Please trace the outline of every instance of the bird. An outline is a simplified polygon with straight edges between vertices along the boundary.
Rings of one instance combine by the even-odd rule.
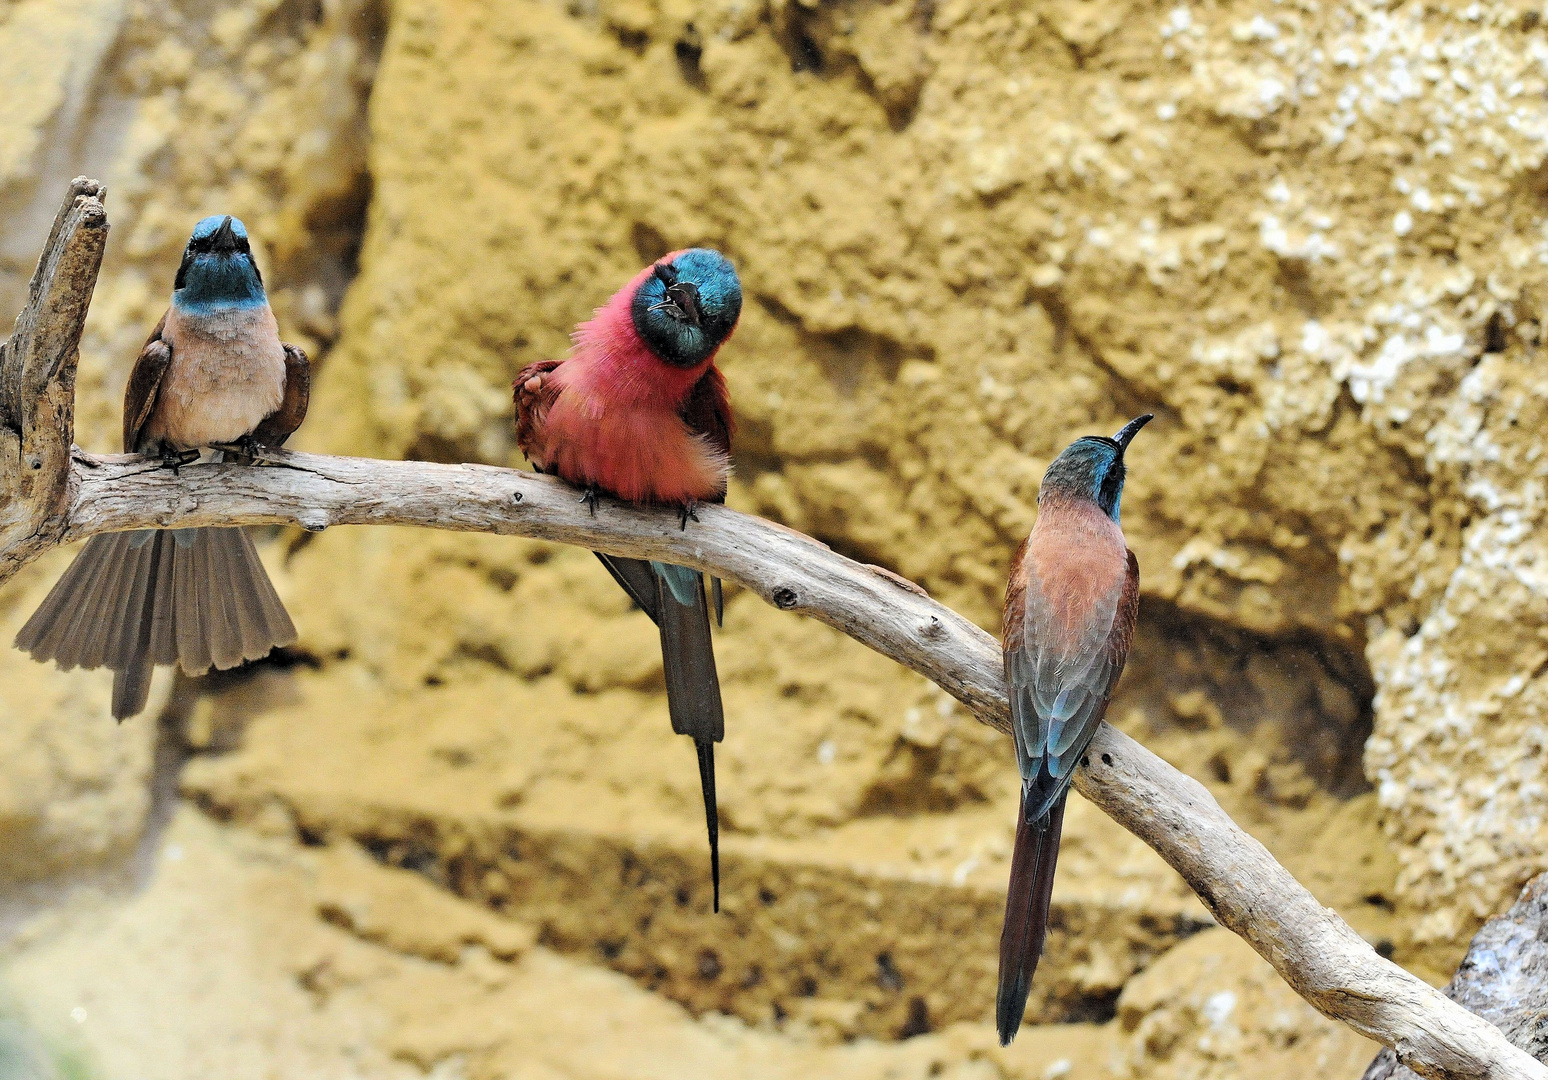
[[[189,675],[233,667],[295,641],[298,635],[244,528],[208,527],[104,534],[90,539],[18,634],[14,644],[40,662],[52,660],[62,669],[107,667],[113,670],[112,715],[121,721],[145,709],[154,665],[176,663]],[[142,349],[127,380],[123,419],[123,451],[150,456],[173,471],[199,457],[202,448],[226,446],[233,458],[280,446],[304,419],[309,402],[310,368],[304,351],[281,341],[244,223],[229,215],[213,215],[198,221],[182,255],[169,306]]]
[[[1062,451],[1046,470],[1040,486],[1038,520],[1013,557],[1003,611],[1002,642],[1016,756],[1021,779],[1020,802],[1000,950],[996,1019],[1001,1045],[1009,1045],[1022,1023],[1033,976],[1043,949],[1066,802],[1074,768],[1085,753],[1105,713],[1128,656],[1137,617],[1139,569],[1120,526],[1120,501],[1126,473],[1125,454],[1132,439],[1154,416],[1146,413],[1125,424],[1113,437],[1083,436]]]
[[[717,250],[694,248],[671,252],[646,267],[573,332],[570,354],[562,361],[545,360],[523,367],[515,381],[517,443],[534,467],[585,489],[582,498],[594,515],[603,492],[628,502],[676,507],[684,529],[700,503],[724,502],[730,477],[734,420],[728,389],[714,357],[739,323],[743,292],[733,264]],[[672,730],[695,741],[710,850],[714,911],[720,909],[719,824],[715,784],[714,744],[724,739],[724,715],[711,638],[708,598],[702,573],[683,566],[597,554],[622,589],[658,625]],[[719,579],[710,580],[717,624],[723,620],[723,598]]]

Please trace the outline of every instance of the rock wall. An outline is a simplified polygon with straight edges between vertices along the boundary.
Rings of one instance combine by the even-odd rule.
[[[7,105],[0,113],[0,308],[16,312],[68,178],[88,172],[108,183],[112,237],[82,348],[77,417],[79,442],[96,450],[117,451],[122,395],[132,358],[166,306],[170,277],[194,220],[217,207],[245,217],[262,243],[272,299],[290,337],[317,353],[337,334],[333,314],[353,270],[366,194],[364,110],[382,30],[379,9],[363,4],[254,3],[213,12],[203,4],[13,0],[0,6],[0,73]],[[86,873],[123,860],[142,835],[148,811],[154,723],[116,729],[101,722],[111,680],[99,673],[45,671],[8,648],[0,653],[0,739],[7,749],[0,812],[0,881],[30,882],[66,872]],[[0,633],[9,641],[66,561],[61,556],[31,568],[0,597]]]
[[[82,359],[81,442],[110,450],[127,363],[158,314],[191,221],[217,209],[245,217],[286,335],[322,357],[312,414],[297,441],[307,449],[520,465],[509,431],[509,379],[523,363],[563,354],[568,332],[648,258],[691,243],[721,247],[738,263],[749,303],[723,359],[740,420],[732,501],[918,581],[940,599],[992,628],[1008,555],[1033,521],[1040,472],[1069,439],[1156,411],[1132,454],[1124,525],[1142,565],[1142,631],[1110,718],[1191,773],[1378,947],[1438,982],[1480,922],[1542,865],[1544,605],[1540,346],[1548,32],[1536,7],[1268,0],[1161,5],[1060,0],[623,0],[593,3],[265,2],[231,5],[24,0],[0,8],[0,34],[23,105],[0,121],[0,294],[24,280],[63,178],[88,171],[108,181],[114,232]],[[886,1063],[1029,1075],[1353,1075],[1370,1048],[1308,1012],[1206,914],[1158,859],[1079,800],[1071,807],[1050,945],[1032,1002],[1034,1026],[1009,1057],[984,1048],[1015,793],[1008,746],[933,688],[830,632],[733,594],[719,648],[729,718],[721,775],[727,912],[711,918],[692,756],[668,732],[653,631],[584,553],[495,538],[341,530],[272,536],[266,555],[304,636],[297,651],[243,674],[180,684],[161,712],[167,736],[193,755],[181,785],[207,819],[187,840],[216,863],[260,833],[308,873],[308,846],[370,853],[537,935],[528,957],[434,959],[448,996],[500,977],[545,982],[566,1011],[586,1000],[569,971],[613,968],[664,1058],[707,1063],[703,1031],[752,1030],[777,1068],[882,1068],[828,1044],[929,1046]],[[35,746],[98,747],[82,765],[7,766],[23,879],[114,863],[144,832],[152,723],[107,728],[98,676],[43,672],[10,655],[0,713]],[[508,1076],[513,1060],[462,1028],[389,1053],[419,1068],[463,1060],[475,1075]],[[13,986],[91,969],[96,939],[56,946],[43,934],[14,962]],[[13,628],[63,563],[56,558],[7,589],[0,615]],[[335,985],[299,959],[253,969],[255,979]],[[279,906],[354,935],[337,905],[288,900]],[[187,911],[209,911],[197,877],[172,877]],[[350,993],[373,1009],[397,995],[349,974]],[[233,908],[267,926],[262,888]],[[512,1019],[504,1048],[544,1034]]]

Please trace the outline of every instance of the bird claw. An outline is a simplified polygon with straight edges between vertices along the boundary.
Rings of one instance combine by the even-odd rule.
[[[247,463],[257,463],[272,455],[271,449],[250,433],[229,442],[211,444],[211,448],[222,452],[224,462],[237,461]]]
[[[176,476],[180,476],[180,467],[198,459],[199,455],[199,450],[184,450],[180,451],[167,447],[163,447],[160,454],[160,464],[163,469],[170,469]]]
[[[592,517],[596,516],[597,511],[600,501],[600,493],[598,488],[594,485],[588,485],[579,501],[587,506]]]
[[[691,500],[686,502],[679,508],[680,530],[685,531],[687,523],[691,518],[696,523],[700,521],[696,513],[697,503],[696,501]]]

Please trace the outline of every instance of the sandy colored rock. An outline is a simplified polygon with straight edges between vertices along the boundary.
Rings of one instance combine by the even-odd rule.
[[[1404,867],[1397,900],[1431,915],[1418,934],[1452,952],[1537,864],[1535,714],[1529,677],[1544,610],[1533,564],[1536,293],[1541,241],[1513,190],[1542,162],[1537,23],[1506,4],[1456,13],[1352,4],[1337,19],[1294,6],[1130,9],[1093,21],[1079,4],[944,4],[907,19],[794,5],[632,4],[572,15],[539,3],[500,9],[422,2],[402,7],[372,100],[373,219],[321,401],[348,417],[313,445],[444,457],[510,460],[503,388],[520,364],[562,351],[565,331],[644,258],[685,243],[716,243],[739,261],[751,301],[724,361],[742,422],[736,500],[905,574],[983,622],[992,622],[1005,556],[1030,523],[1039,471],[1068,438],[1148,408],[1162,413],[1134,458],[1126,509],[1146,596],[1176,619],[1313,642],[1315,650],[1373,659],[1377,728],[1367,765]],[[919,73],[913,83],[866,67],[879,50]],[[1486,761],[1488,779],[1464,785],[1465,761]],[[1486,594],[1492,616],[1457,630]]]
[[[238,1080],[274,1076],[466,1077],[565,1076],[589,1078],[681,1076],[682,1062],[694,1062],[712,1074],[784,1079],[810,1075],[987,1080],[1038,1077],[1048,1061],[1097,1069],[1093,1028],[1078,1025],[1038,1032],[1009,1052],[1000,1051],[988,1026],[964,1027],[894,1045],[863,1040],[842,1048],[753,1030],[728,1017],[705,1024],[621,977],[534,948],[512,964],[474,947],[450,963],[433,962],[361,939],[316,917],[317,901],[333,891],[328,866],[346,857],[218,826],[187,809],[173,821],[150,889],[125,904],[77,899],[76,906],[33,926],[0,974],[0,983],[40,1041],[75,1063],[79,1077],[151,1075],[170,1080],[223,1076]],[[403,872],[377,867],[373,872],[392,882]],[[349,876],[364,882],[373,871],[355,866]],[[466,918],[480,918],[481,910],[464,904]]]
[[[1376,1046],[1312,1011],[1246,944],[1224,929],[1214,928],[1188,939],[1127,985],[1118,1002],[1118,1024],[1127,1036],[1123,1065],[1118,1075],[1203,1080],[1244,1075],[1242,1063],[1251,1062],[1251,1075],[1318,1076],[1357,1076]]]
[[[1528,883],[1511,909],[1490,919],[1470,943],[1466,957],[1444,989],[1447,996],[1501,1029],[1512,1043],[1540,1061],[1548,1059],[1548,1027],[1543,1021],[1548,969],[1548,875],[1540,875]],[[1360,1080],[1409,1080],[1417,1074],[1399,1062],[1391,1048],[1383,1048],[1368,1067]]]
[[[534,931],[494,916],[484,909],[459,902],[418,873],[382,866],[354,847],[340,845],[320,867],[318,912],[322,918],[367,940],[382,944],[395,951],[448,963],[455,962],[468,947],[481,946],[499,960],[514,961],[534,945]]]
[[[738,263],[749,302],[723,360],[740,419],[732,500],[912,579],[992,627],[1007,557],[1033,520],[1039,475],[1064,442],[1157,411],[1132,456],[1124,526],[1142,562],[1143,624],[1111,718],[1189,772],[1371,942],[1438,983],[1449,975],[1473,929],[1544,864],[1542,478],[1543,157],[1548,26],[1514,4],[1178,3],[646,0],[277,4],[20,0],[0,8],[14,109],[0,125],[0,297],[20,289],[64,179],[88,171],[107,181],[114,232],[82,352],[80,442],[112,450],[127,363],[161,310],[188,227],[213,209],[245,217],[286,335],[322,358],[311,417],[297,441],[310,449],[512,464],[508,382],[523,363],[563,354],[569,329],[650,257],[690,243],[720,246]],[[274,1066],[386,1076],[436,1069],[474,1076],[767,1073],[1011,1076],[1354,1074],[1364,1050],[1311,1015],[1220,931],[1152,855],[1078,799],[1071,805],[1053,928],[1030,1019],[1092,1022],[1032,1026],[1003,1054],[986,1028],[1015,788],[1008,746],[928,686],[831,632],[733,595],[718,647],[729,721],[721,763],[728,911],[712,920],[692,755],[668,733],[654,632],[587,554],[509,540],[363,530],[267,535],[266,558],[304,638],[280,663],[178,689],[164,721],[196,755],[182,788],[221,828],[189,818],[210,851],[266,850],[228,858],[219,880],[159,867],[144,897],[42,929],[14,969],[58,1004],[107,970],[157,987],[115,1003],[102,1054],[178,1052],[189,1076]],[[123,859],[144,830],[152,725],[96,725],[104,678],[39,668],[0,657],[8,752],[0,772],[0,875],[53,879]],[[229,1005],[168,927],[187,939],[277,943],[242,960]],[[34,567],[0,596],[0,623],[17,624],[64,557]],[[562,1049],[535,1054],[515,1016],[553,1006]],[[605,999],[617,1025],[593,1047],[576,1002]],[[304,1032],[294,1059],[273,1048],[287,1025]]]
[[[310,875],[270,840],[224,834],[185,811],[167,834],[150,888],[128,902],[83,898],[24,934],[20,950],[4,972],[7,992],[33,1028],[53,1045],[73,1049],[85,1064],[85,1076],[239,1077],[347,1075],[351,1073],[391,1078],[417,1075],[378,1047],[388,1021],[348,991],[362,981],[392,975],[406,962],[316,918]]]
[[[147,715],[121,726],[111,721],[111,675],[103,672],[61,672],[35,663],[17,650],[0,650],[0,804],[0,891],[16,904],[36,889],[51,892],[47,884],[119,874],[141,840],[152,804],[151,787],[156,725]],[[59,552],[22,572],[0,596],[0,640],[8,644],[72,553]],[[150,704],[157,710],[166,702],[167,679],[157,679]]]

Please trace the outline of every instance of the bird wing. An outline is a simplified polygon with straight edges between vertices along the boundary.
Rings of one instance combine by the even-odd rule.
[[[735,424],[728,391],[723,375],[712,364],[690,391],[679,411],[679,415],[693,433],[704,438],[710,445],[729,456]]]
[[[547,471],[549,464],[544,423],[547,412],[560,392],[557,381],[543,378],[563,361],[545,360],[528,365],[519,371],[514,383],[516,438],[518,446],[539,471]],[[597,552],[596,556],[626,593],[655,622],[660,623],[657,578],[649,563],[643,560],[628,559]],[[537,387],[529,389],[529,382],[538,379]]]
[[[1029,821],[1041,817],[1060,798],[1072,780],[1074,764],[1080,760],[1105,713],[1130,648],[1138,604],[1138,564],[1133,552],[1128,550],[1126,572],[1095,602],[1073,634],[1049,601],[1046,583],[1039,581],[1032,560],[1018,560],[1027,577],[1019,586],[1020,625],[1016,626],[1015,612],[1008,609],[1006,646],[1004,657],[1018,761],[1026,790],[1025,814]]]
[[[712,446],[729,457],[735,428],[734,416],[726,383],[721,372],[712,364],[695,385],[684,402],[679,414],[691,431],[707,440]],[[716,625],[723,626],[724,597],[721,579],[712,576],[710,582]],[[725,501],[723,495],[716,501]]]
[[[557,381],[543,377],[554,371],[563,361],[545,360],[528,365],[519,371],[514,383],[514,395],[517,444],[527,458],[541,471],[549,468],[550,460],[547,445],[545,426],[546,413],[561,391]]]
[[[140,434],[151,414],[156,402],[161,382],[172,358],[172,346],[162,338],[167,318],[165,313],[147,340],[131,371],[126,389],[123,417],[123,446],[126,453],[140,453]]]
[[[281,404],[277,410],[261,421],[253,433],[254,440],[261,446],[278,447],[300,426],[308,411],[311,385],[310,363],[306,355],[299,347],[286,343],[283,347],[285,358],[286,379]]]
[[[654,623],[660,624],[659,604],[657,578],[651,562],[614,556],[601,553],[594,553],[615,580]]]

